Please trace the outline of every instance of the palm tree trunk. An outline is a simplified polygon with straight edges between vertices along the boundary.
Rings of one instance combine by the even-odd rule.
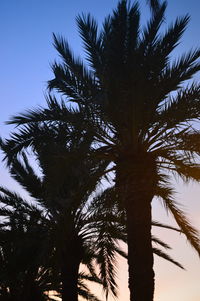
[[[37,289],[38,289],[36,284],[35,281],[37,273],[37,269],[35,270],[36,269],[32,270],[27,271],[27,272],[24,284],[23,291],[21,293],[20,300],[23,301],[27,301],[27,300],[31,301],[40,300],[38,294]]]
[[[130,301],[152,301],[154,293],[154,281],[153,260],[153,256],[151,240],[151,201],[149,200],[143,199],[141,195],[140,195],[133,199],[126,202],[127,223],[128,245],[128,255],[129,275]]]
[[[119,194],[124,203],[124,207],[126,211],[127,223],[128,259],[129,279],[130,301],[153,301],[154,291],[153,252],[151,238],[151,224],[152,220],[151,213],[151,203],[155,192],[156,182],[156,176],[157,170],[155,160],[147,152],[146,154],[139,151],[135,154],[129,147],[130,153],[124,154],[116,160],[116,184],[119,190]]]
[[[62,292],[62,301],[78,301],[78,290],[77,286],[78,282],[78,277],[79,267],[80,263],[79,258],[75,258],[75,256],[70,256],[66,254],[66,256],[67,257],[63,258],[63,261],[61,269]]]
[[[66,235],[66,239],[67,238],[65,242],[64,247],[62,250],[61,276],[62,288],[62,301],[78,301],[78,283],[79,267],[83,256],[82,243],[78,236],[77,235],[75,230],[70,230],[70,228],[69,227],[69,231]]]

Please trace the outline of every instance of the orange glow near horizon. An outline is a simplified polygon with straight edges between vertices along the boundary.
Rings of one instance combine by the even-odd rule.
[[[153,233],[162,240],[170,245],[172,249],[166,251],[172,258],[179,262],[184,266],[185,270],[179,268],[173,264],[155,255],[154,263],[155,279],[155,294],[154,301],[200,301],[200,261],[197,253],[189,244],[184,236],[176,232],[155,227],[153,229]],[[183,185],[179,183],[177,187],[177,201],[181,203],[181,208],[184,209],[193,226],[200,230],[200,202],[199,198],[200,194],[200,187],[192,182],[188,185]],[[129,301],[128,278],[128,269],[126,261],[121,258],[118,265],[119,301]],[[176,225],[172,218],[165,211],[156,199],[153,206],[153,219],[172,225]],[[102,289],[91,286],[91,290],[99,296],[103,300],[105,300],[102,293]],[[114,299],[110,297],[108,301],[113,301]]]

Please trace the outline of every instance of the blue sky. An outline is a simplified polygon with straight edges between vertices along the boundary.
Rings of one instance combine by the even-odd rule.
[[[89,0],[41,0],[0,0],[0,7],[1,48],[1,81],[0,98],[5,107],[1,113],[0,122],[7,120],[9,116],[24,109],[24,107],[28,107],[43,103],[43,96],[46,81],[51,78],[50,64],[57,56],[55,51],[52,46],[52,32],[58,33],[66,36],[76,53],[81,53],[82,49],[80,40],[76,28],[75,17],[78,13],[85,12],[90,12],[101,22],[106,15],[116,6],[117,0],[103,0],[99,1]],[[197,0],[184,0],[174,1],[170,0],[167,12],[167,21],[172,20],[178,15],[190,14],[192,18],[184,37],[183,42],[179,48],[179,51],[186,50],[198,45],[199,41],[199,20],[200,2]],[[148,11],[144,0],[139,2],[143,9],[142,20],[145,20]],[[2,131],[7,131],[4,127]]]
[[[81,44],[76,27],[75,18],[79,13],[85,13],[89,12],[96,17],[100,23],[104,18],[117,4],[117,0],[75,0],[71,1],[67,0],[0,0],[0,7],[1,52],[0,61],[1,72],[0,87],[0,101],[1,105],[0,126],[0,133],[3,137],[7,136],[11,128],[10,126],[5,126],[4,122],[12,115],[22,111],[27,108],[32,108],[38,105],[44,105],[44,94],[46,90],[46,81],[52,78],[52,74],[50,64],[58,57],[52,45],[52,32],[58,33],[66,37],[77,54],[83,55]],[[177,268],[156,259],[157,284],[156,297],[155,301],[200,301],[200,288],[199,284],[200,274],[200,262],[195,253],[193,253],[183,239],[174,234],[162,233],[173,246],[177,250],[172,252],[177,259],[181,256],[181,262],[186,264],[187,272],[179,271]],[[181,16],[187,13],[192,16],[187,30],[182,39],[182,42],[173,55],[176,56],[192,48],[200,46],[200,0],[168,0],[167,17],[164,26],[166,26],[177,16]],[[200,227],[200,203],[199,198],[200,192],[200,188],[194,185],[184,188],[180,182],[177,186],[179,192],[178,197],[185,205],[196,226]],[[122,263],[120,278],[124,294],[127,296],[126,277],[126,266]],[[13,182],[9,179],[7,173],[1,164],[0,179],[2,184],[13,186]],[[139,1],[142,11],[142,21],[144,22],[148,15],[148,10],[144,1]],[[158,206],[155,206],[155,216],[166,219],[165,215]],[[120,301],[126,301],[122,293]],[[199,80],[199,76],[196,76],[196,80]],[[189,203],[188,199],[192,199]]]

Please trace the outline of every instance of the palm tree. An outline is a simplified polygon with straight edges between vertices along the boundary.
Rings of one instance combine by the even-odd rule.
[[[38,202],[39,207],[25,200],[17,194],[12,192],[6,188],[0,187],[0,203],[1,201],[0,213],[6,220],[1,224],[0,239],[1,254],[0,297],[10,300],[51,300],[50,295],[45,293],[52,290],[57,291],[57,296],[62,296],[62,286],[60,282],[59,264],[55,260],[55,247],[60,249],[61,239],[58,240],[54,237],[59,237],[64,223],[55,226],[55,221],[44,207],[44,202],[42,192],[44,188],[42,183],[30,165],[25,154],[23,152],[21,160],[15,158],[9,162],[9,166],[11,174],[26,190]],[[113,244],[113,241],[121,239],[126,242],[124,212],[117,207],[118,201],[113,206],[113,200],[116,199],[116,193],[114,188],[109,188],[93,199],[89,205],[81,213],[80,210],[75,218],[76,222],[76,227],[82,239],[82,244],[84,247],[84,256],[81,261],[89,268],[87,269],[91,272],[91,276],[84,273],[79,273],[78,280],[78,295],[92,301],[98,301],[97,297],[93,295],[83,281],[84,279],[102,284],[107,291],[109,287],[116,296],[116,285],[113,279],[115,272],[111,264],[114,259],[114,255],[113,250],[124,257],[128,257],[118,246]],[[184,268],[164,252],[156,247],[153,248],[154,253],[182,268]],[[151,237],[153,241],[163,247],[169,250],[169,246],[155,237]],[[99,265],[102,282],[96,277],[94,266]],[[178,230],[158,223],[153,223],[153,225],[164,227],[174,230]],[[68,284],[70,290],[75,281],[73,278]],[[70,224],[68,219],[66,227]],[[43,255],[47,260],[44,260]]]
[[[51,291],[57,291],[56,296],[61,297],[62,293],[62,287],[60,283],[60,274],[55,261],[55,253],[51,247],[51,252],[47,251],[49,244],[47,244],[47,237],[49,237],[52,221],[46,218],[46,213],[44,209],[35,205],[31,204],[16,194],[2,187],[0,189],[1,193],[0,198],[1,203],[0,212],[1,218],[2,216],[7,219],[1,223],[0,238],[0,259],[1,263],[0,282],[0,300],[8,300],[12,301],[31,300],[35,301],[54,300],[53,297],[56,294],[50,294]],[[78,294],[87,300],[94,301],[100,301],[95,295],[91,293],[85,282],[88,281],[102,284],[100,280],[93,271],[93,275],[86,273],[79,273],[78,280]],[[90,264],[88,259],[96,255],[90,251],[90,255],[85,260],[85,264]],[[49,239],[54,239],[53,236]]]
[[[0,224],[0,260],[1,264],[0,281],[0,300],[14,301],[29,300],[37,301],[54,300],[55,292],[52,296],[48,292],[53,291],[57,292],[56,296],[61,297],[62,287],[60,284],[58,268],[56,270],[54,254],[48,255],[48,261],[43,259],[41,254],[45,252],[45,258],[47,254],[46,250],[48,245],[46,241],[52,221],[46,218],[45,210],[21,198],[18,194],[14,193],[7,189],[0,187],[1,194],[0,199],[1,204],[0,209],[0,215],[7,219]],[[109,199],[114,190],[109,188],[101,195],[97,196],[95,202],[93,202],[81,222],[81,226],[85,236],[97,233],[99,230],[98,243],[99,252],[95,253],[93,244],[87,246],[83,263],[89,267],[93,275],[91,275],[81,272],[78,278],[78,295],[90,301],[99,301],[97,297],[91,293],[85,282],[91,281],[101,284],[103,283],[96,276],[91,263],[92,258],[99,262],[101,256],[106,256],[101,252],[106,250],[102,248],[102,239],[105,239],[105,233],[112,232],[112,236],[116,235],[116,230],[108,224],[103,223],[103,213],[110,211],[110,216],[114,221],[112,213],[114,208]],[[156,254],[168,260],[182,268],[183,267],[158,248],[154,248]],[[23,171],[25,171],[23,165],[19,172],[19,165],[13,174],[24,177]],[[153,238],[153,241],[167,249],[170,247],[157,238]],[[114,248],[121,256],[128,257],[120,248]],[[107,249],[111,251],[110,236],[107,235],[108,242]],[[123,239],[124,227],[120,226],[122,240]],[[105,273],[104,264],[101,268],[101,273]],[[119,211],[116,207],[115,213]],[[105,288],[108,285],[104,283]],[[97,209],[97,202],[98,204],[98,212]],[[104,229],[101,225],[104,224]],[[116,238],[119,238],[118,233]],[[100,224],[98,227],[96,223]]]
[[[21,155],[21,159],[15,156],[9,157],[12,152],[9,145],[2,141],[1,145],[8,159],[8,163],[11,174],[29,193],[44,211],[46,216],[45,223],[47,223],[45,236],[39,250],[45,257],[49,258],[48,254],[54,252],[55,262],[53,268],[60,271],[60,279],[62,283],[62,300],[77,300],[78,296],[77,284],[79,278],[80,286],[79,267],[81,262],[85,264],[89,270],[91,276],[81,274],[82,279],[92,280],[102,284],[107,295],[110,290],[115,297],[117,294],[117,286],[115,280],[115,274],[116,254],[125,255],[120,249],[118,245],[119,240],[125,240],[125,233],[120,221],[116,213],[109,211],[109,216],[106,209],[99,211],[95,207],[95,198],[88,203],[88,199],[95,189],[106,163],[98,161],[95,165],[87,156],[90,143],[88,135],[79,139],[79,134],[74,133],[73,144],[69,135],[70,129],[64,124],[61,123],[54,126],[44,124],[39,126],[35,124],[31,126],[32,147],[43,176],[38,176],[30,165],[24,151]],[[88,289],[83,290],[85,286],[78,292],[92,301],[98,299],[90,293]],[[23,202],[20,198],[17,204],[16,211],[20,211]],[[99,267],[100,273],[99,277],[96,276],[94,265],[96,263]],[[5,206],[6,202],[8,207],[9,203],[4,197],[1,201]],[[6,195],[12,193],[2,189],[2,192]],[[14,206],[15,202],[14,199],[10,205]],[[4,213],[4,209],[2,209],[0,214]]]
[[[172,52],[177,45],[189,21],[188,15],[177,19],[164,33],[159,32],[164,19],[167,3],[156,0],[150,2],[151,16],[147,26],[142,29],[140,23],[140,11],[137,1],[131,6],[127,1],[121,0],[112,15],[106,18],[101,30],[98,30],[97,22],[89,15],[78,16],[77,21],[80,34],[83,40],[89,67],[84,66],[81,60],[75,58],[67,42],[61,37],[54,36],[54,44],[62,59],[62,63],[54,63],[53,70],[55,78],[49,82],[49,88],[61,92],[70,101],[77,104],[77,114],[82,115],[82,123],[86,129],[91,129],[93,133],[93,149],[90,155],[114,164],[116,186],[127,215],[129,282],[131,300],[138,301],[153,301],[154,286],[153,256],[151,238],[151,208],[153,197],[159,195],[162,199],[166,208],[171,212],[180,228],[200,255],[199,238],[198,233],[190,224],[182,211],[177,205],[173,197],[173,190],[170,184],[169,172],[176,174],[186,181],[190,179],[200,181],[200,167],[197,160],[200,148],[199,141],[200,134],[198,129],[194,127],[194,121],[198,121],[200,109],[200,85],[190,82],[186,87],[184,82],[190,80],[194,74],[200,70],[199,58],[200,54],[199,48],[190,52],[173,61],[170,56]],[[33,111],[12,118],[11,123],[24,124],[45,120],[50,122],[69,119],[66,107],[62,105],[58,106],[50,104],[49,109]]]
[[[43,215],[41,210],[35,206],[27,202],[17,194],[12,192],[2,187],[0,189],[1,194],[0,199],[1,204],[0,211],[1,219],[2,219],[0,231],[0,260],[1,264],[0,281],[0,300],[11,300],[9,301],[28,300],[38,301],[53,300],[45,294],[50,290],[58,288],[56,281],[58,277],[55,277],[53,270],[49,264],[45,264],[41,259],[40,250],[46,235],[46,227],[47,221]]]
[[[58,266],[61,266],[63,258],[61,254],[62,252],[64,238],[61,234],[65,228],[72,227],[75,221],[76,240],[79,240],[81,236],[82,250],[84,248],[84,257],[81,261],[86,264],[92,276],[81,274],[78,278],[79,280],[71,278],[66,280],[71,296],[73,293],[72,287],[77,285],[78,280],[78,294],[92,301],[98,299],[91,294],[85,284],[82,289],[80,279],[84,279],[101,283],[108,294],[109,288],[116,296],[116,284],[114,280],[115,271],[111,265],[114,261],[113,251],[125,257],[126,255],[118,246],[112,243],[117,240],[127,241],[125,231],[126,218],[117,196],[117,192],[116,188],[108,188],[91,202],[88,207],[79,208],[71,218],[69,212],[62,216],[60,205],[64,205],[63,198],[57,199],[57,193],[60,184],[65,189],[62,180],[66,175],[66,180],[70,178],[67,175],[68,168],[72,178],[71,168],[66,167],[66,159],[69,156],[61,152],[63,145],[65,150],[68,135],[66,125],[62,125],[51,127],[44,125],[32,124],[26,127],[19,133],[13,134],[11,140],[1,141],[1,146],[7,159],[11,174],[29,193],[39,204],[42,210],[32,205],[31,206],[16,194],[3,188],[0,189],[3,194],[1,201],[4,207],[0,211],[1,215],[8,216],[12,213],[15,217],[23,213],[22,224],[21,228],[28,227],[24,221],[28,218],[24,214],[28,214],[36,218],[31,218],[33,225],[37,224],[35,219],[39,217],[38,222],[35,247],[38,246],[38,235],[43,233],[39,247],[39,253],[45,254],[49,254],[48,246],[50,241],[50,251],[56,246],[59,264],[56,264],[56,271],[59,270]],[[49,275],[49,268],[45,274],[42,267],[36,267],[36,271],[40,271],[39,276],[33,275],[34,284],[35,282],[34,278],[38,279],[42,282],[41,293],[48,290],[43,288],[47,281],[50,285],[49,289],[55,289],[62,295],[62,286],[59,286],[58,276],[50,273],[51,279],[41,278],[40,273],[45,276]],[[43,174],[42,179],[35,174],[34,170],[30,165],[24,152],[21,153],[21,161],[16,156],[20,151],[29,146],[33,148]],[[184,268],[178,262],[174,260],[166,253],[154,246],[153,253],[173,263],[181,268]],[[152,241],[167,249],[171,248],[159,239],[152,236]],[[102,282],[97,278],[94,272],[94,267],[95,263],[100,266],[100,273]],[[154,221],[151,225],[172,229],[180,232],[180,230]],[[8,211],[4,206],[14,206],[14,212]],[[70,240],[70,247],[74,244],[74,248],[78,246]],[[28,289],[26,293],[30,292],[34,300],[34,295],[32,291]],[[69,182],[65,187],[69,189]],[[55,261],[52,268],[55,270]],[[21,245],[25,244],[22,239]],[[16,297],[17,293],[15,290],[14,294]],[[49,217],[44,219],[44,215]],[[89,182],[91,187],[91,179]],[[19,224],[19,216],[17,222]],[[69,254],[67,251],[67,258]]]

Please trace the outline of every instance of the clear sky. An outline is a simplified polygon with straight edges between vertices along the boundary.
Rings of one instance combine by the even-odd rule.
[[[4,125],[4,121],[8,120],[10,116],[22,111],[27,108],[31,108],[37,105],[44,105],[44,95],[46,88],[46,81],[52,78],[50,65],[57,56],[52,44],[52,32],[61,34],[68,39],[76,53],[83,54],[75,23],[75,16],[82,12],[89,12],[101,22],[104,18],[117,5],[117,0],[49,0],[0,0],[0,21],[1,43],[0,68],[1,68],[0,91],[1,114],[0,119],[0,135],[5,137],[12,127]],[[157,231],[161,238],[170,243],[174,250],[169,253],[184,264],[187,271],[183,271],[161,259],[155,260],[156,282],[156,294],[155,301],[200,301],[200,259],[180,235],[173,234],[168,231]],[[200,22],[199,18],[200,6],[200,0],[169,0],[166,21],[166,25],[179,16],[189,13],[192,17],[187,30],[182,39],[182,43],[175,52],[175,57],[183,52],[200,45]],[[177,197],[184,205],[194,225],[200,229],[200,187],[194,184],[184,187],[180,181],[177,185],[179,193]],[[128,301],[127,278],[127,267],[123,262],[120,266],[119,280],[121,289],[120,301]],[[12,187],[16,187],[9,177],[1,163],[0,178],[0,183]],[[156,219],[167,221],[167,217],[160,206],[155,201],[154,214]],[[146,20],[148,11],[144,0],[139,1],[142,11],[142,21]],[[200,80],[198,75],[195,80]]]

